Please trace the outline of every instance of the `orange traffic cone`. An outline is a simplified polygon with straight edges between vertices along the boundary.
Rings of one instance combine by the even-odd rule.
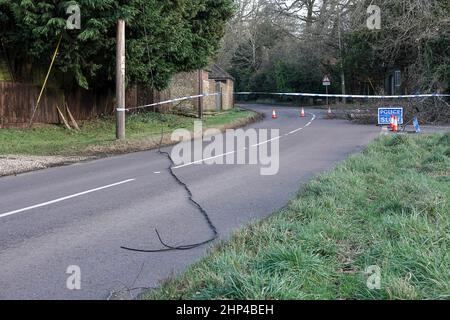
[[[273,109],[272,114],[272,119],[277,119],[278,117],[276,113],[275,109]]]
[[[391,115],[390,118],[390,122],[389,127],[390,131],[393,131],[394,123],[394,115]]]
[[[398,118],[395,116],[394,115],[393,130],[391,131],[396,132],[398,131]]]
[[[327,114],[330,115],[332,114],[331,107],[328,107],[328,109]]]
[[[303,106],[301,109],[300,115],[301,117],[305,117],[305,112]]]

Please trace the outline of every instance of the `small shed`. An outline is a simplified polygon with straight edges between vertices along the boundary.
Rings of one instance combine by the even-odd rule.
[[[228,73],[216,64],[212,64],[208,69],[207,67],[208,75],[208,79],[214,82],[215,92],[220,92],[223,93],[215,98],[222,100],[216,105],[221,105],[221,109],[225,110],[233,108],[234,104],[234,78]]]

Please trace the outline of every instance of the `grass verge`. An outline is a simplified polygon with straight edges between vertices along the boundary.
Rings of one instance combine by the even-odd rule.
[[[436,135],[408,136],[404,135],[380,137],[366,148],[362,154],[351,156],[332,171],[319,176],[306,185],[288,205],[266,220],[254,223],[236,232],[228,243],[221,242],[203,259],[190,267],[183,275],[169,280],[158,289],[142,295],[146,299],[401,299],[450,299],[449,255],[450,241],[450,134]],[[366,269],[374,265],[380,267],[381,285],[380,290],[368,288]]]
[[[158,145],[162,127],[167,134],[177,128],[192,129],[195,118],[167,114],[151,113],[152,112],[126,116],[126,141],[115,142],[115,118],[106,118],[88,121],[84,121],[81,125],[81,132],[70,131],[61,126],[56,125],[29,129],[0,129],[0,155],[16,154],[37,155],[78,155],[82,154],[91,155],[101,152],[110,153],[117,153],[151,148]],[[205,115],[203,124],[204,128],[210,127],[221,128],[237,126],[250,122],[256,113],[235,107],[234,109],[211,115]]]

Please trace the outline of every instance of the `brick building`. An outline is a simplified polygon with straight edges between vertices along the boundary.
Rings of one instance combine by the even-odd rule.
[[[232,108],[234,104],[234,78],[218,66],[214,64],[204,69],[191,72],[180,73],[174,76],[168,89],[164,90],[168,93],[168,99],[170,99],[193,95],[213,93],[220,93],[219,95],[206,97],[203,98],[203,108],[207,111],[214,111],[227,110]],[[175,103],[171,106],[177,108],[198,108],[198,99],[197,99]]]

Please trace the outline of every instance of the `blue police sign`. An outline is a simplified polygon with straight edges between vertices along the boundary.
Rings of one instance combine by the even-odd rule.
[[[401,107],[382,107],[378,108],[378,124],[381,125],[389,125],[390,123],[390,119],[391,115],[397,116],[398,118],[398,124],[403,124],[403,108]]]

